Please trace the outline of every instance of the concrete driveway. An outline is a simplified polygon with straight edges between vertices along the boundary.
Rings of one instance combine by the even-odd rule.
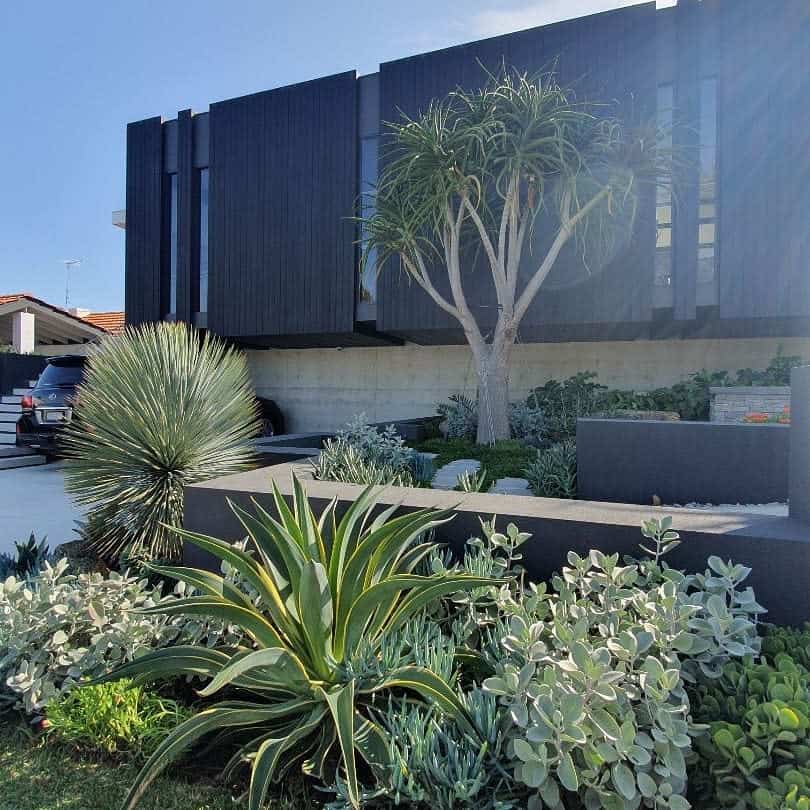
[[[14,547],[14,542],[28,538],[33,530],[38,540],[46,536],[51,552],[62,543],[77,539],[74,529],[76,521],[81,518],[83,511],[76,507],[64,491],[64,462],[57,462],[46,465],[0,470],[0,552],[10,552]]]

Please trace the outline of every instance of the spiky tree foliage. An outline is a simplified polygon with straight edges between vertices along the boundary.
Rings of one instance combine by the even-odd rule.
[[[581,103],[549,73],[536,79],[504,70],[479,91],[458,90],[430,104],[423,114],[389,124],[388,150],[378,184],[363,221],[364,261],[376,255],[380,269],[392,257],[439,307],[459,322],[470,346],[477,372],[480,410],[478,442],[509,439],[508,372],[511,353],[521,322],[565,246],[573,241],[583,248],[579,255],[607,254],[623,231],[630,235],[642,184],[668,184],[672,155],[654,129],[634,130],[607,114],[610,109]],[[485,257],[495,293],[490,312],[498,312],[494,327],[479,323],[465,296],[465,282],[478,255]],[[436,283],[444,275],[448,283]]]
[[[123,807],[133,809],[155,777],[204,736],[217,732],[232,740],[237,732],[238,748],[222,774],[229,777],[238,767],[250,767],[251,777],[247,796],[249,810],[261,810],[270,783],[300,761],[303,771],[332,784],[339,763],[351,803],[359,808],[361,790],[356,754],[381,778],[390,764],[390,743],[369,709],[374,700],[394,691],[422,698],[475,737],[478,733],[469,712],[450,684],[429,669],[398,661],[386,668],[380,651],[386,640],[434,600],[453,593],[500,583],[496,580],[453,571],[423,577],[412,572],[435,546],[419,539],[426,532],[450,519],[449,510],[426,509],[394,518],[397,504],[376,513],[372,487],[367,488],[338,521],[334,499],[317,520],[299,480],[294,479],[292,510],[274,485],[275,517],[254,502],[253,514],[231,504],[258,554],[258,559],[222,540],[181,531],[177,534],[238,570],[245,583],[259,595],[259,605],[217,575],[187,567],[151,566],[155,572],[186,582],[202,594],[142,611],[148,614],[201,615],[219,618],[241,627],[254,646],[225,650],[180,645],[147,654],[102,680],[133,676],[137,682],[188,675],[209,681],[199,694],[208,697],[227,692],[227,700],[208,706],[170,734],[144,766]]]
[[[128,556],[171,558],[177,555],[181,544],[168,527],[183,524],[183,486],[245,469],[255,460],[249,441],[259,430],[256,405],[243,355],[210,335],[201,336],[184,324],[163,323],[127,329],[122,335],[104,340],[91,357],[78,394],[76,418],[63,435],[63,445],[68,458],[65,489],[80,503],[90,507],[84,531],[91,546],[106,558]]]

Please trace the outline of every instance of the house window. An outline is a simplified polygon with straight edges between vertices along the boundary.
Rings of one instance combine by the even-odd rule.
[[[673,306],[672,274],[673,264],[673,200],[671,187],[668,178],[662,178],[661,184],[656,191],[656,244],[654,268],[654,307],[659,308],[667,308]],[[657,96],[657,118],[659,147],[663,161],[671,161],[673,141],[672,136],[674,89],[671,83],[658,85]]]
[[[378,173],[379,136],[361,138],[360,145],[359,178],[359,190],[360,194],[359,213],[361,217],[367,217],[373,214],[375,209],[374,196]],[[358,274],[357,309],[357,321],[376,320],[377,280],[376,251],[371,250],[362,269]],[[359,256],[363,255],[367,242],[366,230],[361,223],[359,230]]]
[[[178,224],[178,182],[177,173],[169,174],[170,181],[168,191],[168,220],[167,224],[168,250],[168,287],[166,299],[167,305],[167,310],[165,314],[171,318],[175,318],[177,311],[177,268]]]
[[[209,171],[206,167],[199,170],[199,232],[198,255],[198,298],[197,313],[204,313],[208,312],[208,222],[209,200]]]
[[[699,189],[698,234],[697,299],[696,303],[700,306],[714,305],[718,301],[717,278],[717,237],[718,213],[717,182],[718,168],[717,149],[718,143],[717,82],[716,78],[704,78],[700,85],[699,156]]]

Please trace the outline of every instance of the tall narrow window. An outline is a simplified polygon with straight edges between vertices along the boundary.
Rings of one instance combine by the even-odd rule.
[[[375,136],[361,139],[360,146],[359,181],[360,199],[359,212],[361,217],[367,217],[373,214],[375,209],[374,195],[378,174],[378,160],[379,138]],[[372,250],[367,257],[366,261],[358,275],[357,320],[362,321],[376,320],[377,280],[376,251]],[[359,237],[361,256],[365,252],[367,240],[366,230],[361,223]]]
[[[654,275],[653,305],[657,308],[668,308],[673,306],[672,271],[673,265],[672,245],[673,229],[673,206],[672,191],[666,179],[662,179],[662,183],[656,190],[656,243]],[[672,133],[674,98],[673,84],[663,84],[658,86],[657,97],[657,122],[659,133],[659,148],[663,160],[671,160],[673,142]]]
[[[168,252],[169,271],[168,276],[168,308],[167,315],[175,318],[177,311],[177,269],[178,223],[178,180],[177,175],[173,173],[170,177],[169,198],[168,202],[169,208],[168,237],[169,237]]]
[[[199,258],[198,277],[198,303],[197,312],[206,314],[208,310],[208,222],[209,200],[209,171],[206,167],[199,171],[199,237],[198,254]]]
[[[717,163],[717,134],[718,130],[717,109],[717,78],[705,78],[701,81],[700,94],[700,111],[699,132],[700,138],[699,167],[700,173],[699,186],[698,253],[696,300],[698,306],[714,305],[718,302],[717,265]]]

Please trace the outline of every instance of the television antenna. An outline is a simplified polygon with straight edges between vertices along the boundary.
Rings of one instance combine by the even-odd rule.
[[[73,259],[68,260],[63,260],[63,264],[65,265],[66,276],[65,283],[65,309],[69,309],[70,297],[70,274],[71,270],[81,265],[81,260]]]

